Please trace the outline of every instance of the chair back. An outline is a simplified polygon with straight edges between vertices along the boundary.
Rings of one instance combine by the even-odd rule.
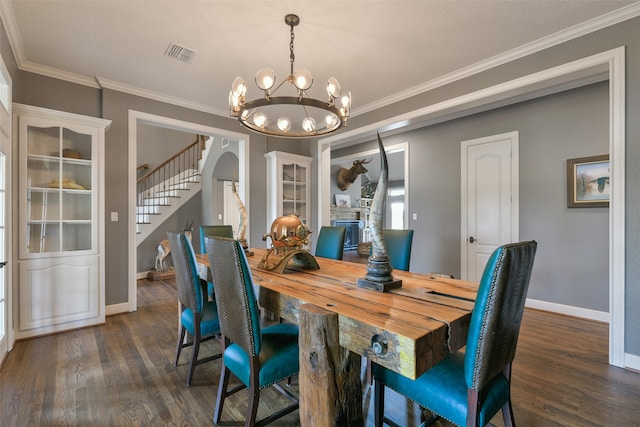
[[[412,243],[414,232],[412,229],[405,230],[383,229],[383,236],[387,254],[389,257],[392,268],[405,271],[409,271]]]
[[[195,254],[190,240],[185,233],[169,232],[167,233],[174,265],[178,297],[181,304],[190,309],[195,313],[201,313],[203,305],[203,299]]]
[[[340,260],[342,260],[343,256],[344,244],[346,231],[346,227],[342,226],[322,226],[319,232],[315,252],[315,256]]]
[[[238,345],[249,355],[255,356],[260,353],[261,340],[260,325],[260,317],[251,274],[244,251],[239,242],[230,238],[211,236],[204,237],[213,280],[216,286],[214,287],[220,322],[221,333],[232,342]],[[225,262],[215,262],[215,260],[225,260]]]
[[[224,237],[233,238],[233,230],[231,225],[203,225],[199,227],[200,233],[200,245],[202,254],[206,254],[206,247],[203,239],[207,236],[219,236]]]
[[[525,301],[537,246],[536,241],[530,241],[504,245],[496,249],[488,260],[480,282],[477,297],[470,322],[464,366],[465,380],[469,388],[479,391],[509,364],[514,360]]]

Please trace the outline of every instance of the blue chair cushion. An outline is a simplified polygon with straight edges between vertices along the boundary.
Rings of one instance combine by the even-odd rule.
[[[259,382],[259,388],[263,388],[298,373],[299,365],[298,326],[293,324],[281,323],[262,329],[262,344],[259,356],[260,363]],[[225,366],[246,385],[250,387],[250,357],[239,345],[231,343],[225,350],[223,358]]]
[[[201,324],[200,322],[201,338],[210,335],[215,334],[220,332],[220,325],[217,308],[215,301],[206,301],[203,305],[203,309],[201,313]],[[181,314],[181,320],[182,324],[189,333],[193,335],[195,332],[195,317],[193,311],[186,307]]]
[[[410,379],[380,366],[376,364],[372,365],[374,378],[402,395],[448,420],[460,426],[466,425],[467,407],[467,387],[464,374],[464,352],[458,352],[453,354],[448,354],[444,360],[415,380]],[[480,418],[478,425],[485,426],[509,399],[509,384],[503,375],[499,374],[490,382],[485,391],[486,393],[479,409]]]

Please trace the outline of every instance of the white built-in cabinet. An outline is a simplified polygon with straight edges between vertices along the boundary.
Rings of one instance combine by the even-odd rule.
[[[310,171],[312,158],[294,154],[276,151],[272,151],[265,154],[267,162],[267,230],[270,230],[272,222],[279,216],[294,214],[299,216],[305,225],[310,226]]]
[[[111,121],[102,119],[18,104],[13,104],[15,145],[18,153],[19,188],[13,193],[18,205],[15,249],[17,253],[18,322],[15,338],[22,338],[103,323],[105,319],[104,256],[104,134]]]

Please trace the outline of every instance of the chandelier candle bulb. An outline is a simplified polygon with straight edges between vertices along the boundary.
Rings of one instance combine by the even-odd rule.
[[[272,88],[275,83],[276,78],[274,70],[270,68],[261,68],[257,73],[255,77],[256,85],[261,89],[267,91]]]

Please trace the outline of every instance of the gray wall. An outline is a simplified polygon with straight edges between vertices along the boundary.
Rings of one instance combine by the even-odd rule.
[[[218,214],[223,214],[224,198],[222,180],[240,179],[239,175],[239,143],[236,141],[231,141],[226,148],[222,148],[220,141],[215,141],[212,147],[202,171],[202,225],[219,225],[224,222],[218,219]],[[242,201],[246,206],[246,201]]]
[[[137,133],[137,166],[147,163],[149,166],[149,171],[158,166],[170,157],[176,154],[196,141],[197,135],[190,133],[182,132],[164,128],[142,124],[138,126]]]
[[[519,130],[520,157],[520,240],[536,239],[539,245],[528,297],[555,303],[608,312],[608,208],[568,209],[566,199],[566,159],[608,153],[608,86],[605,82],[416,130],[383,138],[386,146],[409,141],[409,213],[418,212],[418,221],[409,220],[409,227],[415,230],[411,270],[418,272],[442,271],[460,277],[461,205],[460,141]],[[373,143],[364,143],[361,151],[370,149]],[[350,151],[358,150],[356,145]]]
[[[21,72],[18,88],[18,93],[14,92],[14,102],[62,111],[75,113],[95,117],[102,117],[101,102],[101,91],[98,89],[80,85],[57,79],[28,72]],[[16,87],[15,81],[13,86]]]

